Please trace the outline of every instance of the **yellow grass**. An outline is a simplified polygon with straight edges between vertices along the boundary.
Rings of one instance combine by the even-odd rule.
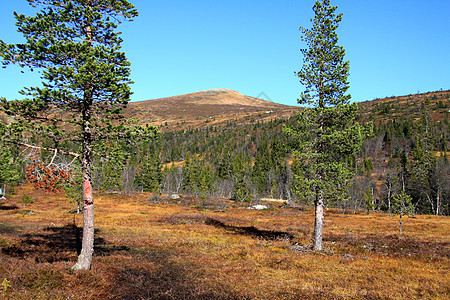
[[[205,207],[200,202],[183,196],[178,202],[164,201],[158,204],[150,203],[148,194],[125,195],[96,193],[96,251],[91,271],[75,273],[69,269],[76,259],[75,228],[66,225],[73,224],[74,215],[67,213],[71,207],[63,195],[35,191],[26,186],[18,190],[18,194],[2,204],[0,212],[0,281],[7,279],[11,286],[5,290],[0,286],[0,297],[15,299],[208,299],[449,299],[450,218],[446,217],[422,216],[407,218],[402,237],[398,233],[398,219],[385,213],[370,214],[344,214],[335,210],[326,211],[324,234],[325,251],[312,253],[306,247],[311,241],[314,215],[312,211],[276,207],[263,211],[248,210],[228,201],[208,200]],[[35,196],[34,203],[25,205],[17,202],[24,193]],[[82,215],[75,215],[75,222],[79,228],[82,224]]]

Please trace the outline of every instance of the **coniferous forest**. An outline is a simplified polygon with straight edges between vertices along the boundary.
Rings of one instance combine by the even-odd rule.
[[[283,133],[283,128],[295,124],[296,116],[285,120],[274,120],[264,123],[254,120],[247,124],[241,125],[230,122],[222,127],[207,127],[171,132],[163,132],[156,143],[152,147],[144,146],[142,152],[132,154],[131,162],[142,162],[128,164],[123,174],[134,173],[139,178],[147,176],[152,179],[147,184],[142,181],[128,181],[127,189],[166,193],[185,193],[203,197],[229,197],[239,201],[257,202],[261,198],[274,198],[287,200],[292,204],[308,205],[313,200],[303,197],[295,178],[296,166],[295,158],[291,155],[295,140]],[[419,103],[404,104],[420,111],[411,116],[405,108],[389,108],[396,103],[385,103],[377,104],[370,113],[373,125],[373,132],[364,140],[362,149],[356,156],[347,158],[357,174],[344,197],[330,203],[331,206],[348,210],[392,211],[393,196],[404,189],[412,198],[415,213],[449,215],[449,201],[448,124],[448,113],[443,120],[432,119],[434,109],[448,109],[448,94],[443,94],[442,98],[432,101],[427,98]],[[393,114],[395,109],[405,112],[398,118]],[[153,162],[154,168],[146,168],[147,162]],[[364,116],[360,113],[360,120],[364,121]]]
[[[141,191],[155,193],[155,197],[165,197],[173,193],[187,194],[204,199],[213,198],[230,198],[240,202],[258,203],[260,198],[271,198],[287,200],[290,205],[309,206],[314,200],[304,196],[300,183],[296,181],[296,158],[291,154],[297,140],[284,133],[284,127],[295,126],[296,116],[286,119],[275,119],[263,122],[256,115],[243,122],[231,120],[222,125],[191,128],[173,131],[163,127],[159,134],[149,141],[118,140],[109,146],[110,155],[108,159],[100,157],[94,160],[93,181],[95,189],[110,191]],[[373,124],[373,131],[363,142],[362,149],[357,155],[347,158],[357,174],[343,196],[328,203],[329,207],[341,208],[347,211],[392,211],[394,196],[403,190],[412,197],[413,213],[449,215],[449,197],[448,129],[449,123],[447,110],[449,93],[435,92],[423,97],[405,96],[410,101],[376,100],[360,103],[359,121]],[[40,168],[52,160],[54,152],[44,150],[25,152],[16,147],[9,147],[5,144],[2,148],[2,182],[13,189],[14,185],[28,180],[43,188],[55,185],[70,191],[79,174],[79,166],[68,157],[61,156],[59,166],[70,165],[71,175],[66,179],[61,174]]]

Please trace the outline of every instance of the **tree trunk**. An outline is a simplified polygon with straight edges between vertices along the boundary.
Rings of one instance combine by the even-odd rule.
[[[94,250],[94,208],[92,188],[91,184],[89,180],[83,179],[83,201],[84,205],[83,212],[83,230],[82,247],[81,252],[78,258],[78,262],[71,268],[74,270],[89,270],[91,266],[92,258]]]
[[[92,186],[89,179],[83,179],[83,201],[84,205],[83,212],[83,237],[81,245],[81,252],[78,258],[78,262],[71,268],[74,270],[90,270],[92,261],[92,256],[94,252],[94,200],[92,192]],[[83,178],[90,177],[88,173],[83,174]]]
[[[433,201],[429,195],[428,193],[424,192],[425,196],[426,194],[427,199],[429,202],[431,206],[433,212],[435,212],[434,202]]]
[[[313,251],[321,251],[322,249],[323,220],[324,219],[323,208],[324,205],[323,192],[320,188],[316,190],[315,211],[315,223],[314,230]],[[323,76],[324,72],[321,65],[320,75],[319,80],[320,80],[319,87],[319,100],[318,107],[321,109],[325,108],[323,90],[324,82],[324,78]],[[320,120],[319,121],[320,125],[320,129],[317,138],[319,142],[317,146],[317,152],[322,154],[323,150],[323,145],[321,141],[321,137],[324,126],[324,120],[321,112]],[[319,176],[321,180],[322,180],[322,176]]]
[[[439,183],[438,181],[438,186],[436,200],[436,215],[438,216],[440,213],[440,192]]]
[[[391,214],[391,185],[389,182],[388,189],[388,196],[387,194],[388,202],[388,213]]]
[[[82,157],[81,162],[83,182],[82,181],[83,204],[83,230],[82,247],[81,252],[78,258],[78,262],[71,268],[75,270],[89,270],[91,267],[92,258],[94,250],[94,207],[92,185],[91,186],[92,178],[91,172],[92,156],[92,143],[91,122],[90,124],[91,115],[90,110],[92,106],[92,92],[87,88],[84,95],[84,107],[82,111],[82,116],[83,120],[82,127],[83,136],[82,149]]]
[[[323,223],[324,217],[323,208],[324,204],[322,191],[320,191],[316,194],[315,209],[315,221],[314,234],[313,249],[314,251],[318,251],[322,250],[322,245]]]

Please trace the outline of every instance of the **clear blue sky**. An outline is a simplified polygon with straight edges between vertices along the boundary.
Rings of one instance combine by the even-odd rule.
[[[124,24],[120,29],[123,33],[123,48],[132,64],[133,101],[146,100],[217,88],[227,88],[236,90],[243,94],[256,97],[263,91],[273,101],[294,106],[303,88],[293,73],[302,67],[301,46],[299,26],[309,27],[314,0],[191,0],[168,0],[162,1],[130,0],[139,10],[140,16],[133,22]],[[402,95],[450,88],[450,0],[336,0],[331,2],[339,6],[338,12],[345,13],[339,29],[340,44],[347,50],[346,59],[350,60],[350,92],[353,101],[363,101],[395,95]],[[13,11],[28,14],[32,11],[26,0],[2,1],[0,20],[0,38],[9,43],[22,41],[14,24]],[[17,91],[24,86],[36,85],[38,74],[21,74],[17,68],[0,69],[0,95],[10,99],[18,97]]]

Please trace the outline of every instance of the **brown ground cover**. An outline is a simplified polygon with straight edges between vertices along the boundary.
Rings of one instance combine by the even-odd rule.
[[[82,216],[68,213],[71,208],[64,195],[33,190],[31,186],[25,185],[0,206],[0,298],[9,299],[430,299],[449,299],[450,221],[449,217],[421,216],[407,218],[403,236],[398,234],[398,219],[383,213],[367,215],[363,213],[347,214],[334,210],[327,210],[324,239],[325,251],[313,253],[307,249],[312,235],[313,211],[274,206],[264,211],[248,210],[228,200],[208,199],[204,202],[187,197],[174,201],[162,199],[156,202],[149,194],[128,195],[96,193],[96,250],[91,272],[74,272],[69,268],[75,263],[80,243]],[[24,193],[33,196],[34,203],[20,203]]]

